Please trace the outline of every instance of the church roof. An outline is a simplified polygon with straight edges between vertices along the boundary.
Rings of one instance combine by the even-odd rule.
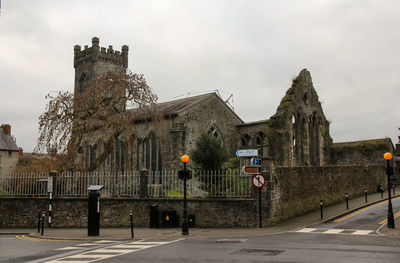
[[[204,100],[209,98],[213,96],[219,96],[215,93],[209,93],[196,96],[180,99],[164,102],[158,103],[152,106],[152,108],[148,110],[136,108],[130,110],[134,120],[142,120],[146,119],[151,118],[152,114],[151,112],[158,114],[162,116],[171,116],[176,115],[199,103]]]
[[[5,130],[2,128],[0,128],[0,150],[11,151],[18,151],[19,149],[16,144],[11,135],[7,134]]]

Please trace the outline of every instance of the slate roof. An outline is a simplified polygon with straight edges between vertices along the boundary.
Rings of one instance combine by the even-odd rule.
[[[171,116],[176,115],[195,105],[204,100],[213,96],[218,96],[214,93],[208,93],[206,94],[200,95],[181,99],[165,102],[155,104],[154,106],[157,112],[163,116]],[[133,109],[129,110],[133,116],[133,120],[143,120],[151,117],[151,114],[143,110],[138,108]]]
[[[19,151],[19,149],[15,142],[11,136],[12,135],[8,135],[3,128],[0,128],[0,150],[11,151]]]

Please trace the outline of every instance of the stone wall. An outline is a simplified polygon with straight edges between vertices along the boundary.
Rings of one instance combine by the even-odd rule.
[[[188,215],[195,215],[195,223],[196,227],[251,227],[257,225],[257,215],[256,202],[252,199],[236,200],[214,199],[190,199],[187,204],[188,206]],[[101,199],[100,209],[101,227],[129,227],[129,212],[133,210],[134,216],[134,225],[137,227],[149,227],[150,205],[159,205],[160,227],[161,225],[161,210],[176,210],[179,217],[179,225],[182,221],[183,207],[183,199],[140,199],[115,198],[111,199]],[[47,217],[48,205],[48,199],[44,198],[0,198],[0,227],[36,227],[37,223],[38,211],[45,211]],[[57,227],[86,227],[88,210],[87,206],[88,200],[81,198],[57,198],[53,200],[53,213],[52,226]]]
[[[373,166],[340,166],[318,167],[298,167],[292,168],[282,167],[278,167],[273,171],[271,192],[269,192],[271,200],[271,208],[269,222],[274,223],[290,218],[301,215],[319,208],[319,201],[323,200],[325,206],[344,201],[346,191],[351,199],[352,198],[363,195],[365,187],[371,193],[376,192],[376,188],[377,184],[386,185],[386,177],[384,165],[375,165]]]

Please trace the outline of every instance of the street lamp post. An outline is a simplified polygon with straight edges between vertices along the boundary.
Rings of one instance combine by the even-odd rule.
[[[184,205],[183,214],[182,231],[182,235],[189,235],[189,228],[187,212],[187,191],[186,182],[189,176],[189,172],[186,167],[186,165],[189,160],[189,156],[185,155],[184,154],[181,158],[181,160],[184,166],[183,171],[183,175],[182,177],[184,185]]]
[[[384,156],[384,158],[387,162],[386,170],[388,187],[388,203],[387,222],[387,228],[395,228],[394,223],[394,218],[392,206],[391,197],[390,184],[390,177],[393,173],[393,169],[390,165],[390,161],[392,158],[392,154],[390,153],[385,153]]]

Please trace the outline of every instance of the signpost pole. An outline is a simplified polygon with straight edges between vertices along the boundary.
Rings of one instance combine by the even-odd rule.
[[[262,192],[260,187],[259,190],[259,228],[262,228],[262,203],[261,205],[262,200],[261,196]]]

